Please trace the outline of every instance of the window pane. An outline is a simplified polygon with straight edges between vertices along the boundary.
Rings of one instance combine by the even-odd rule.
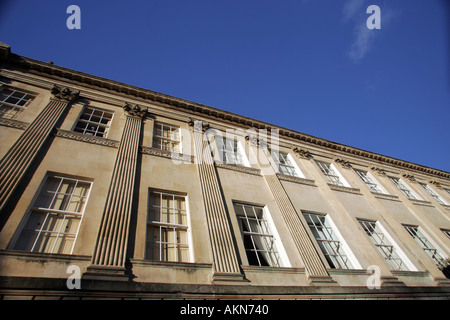
[[[185,197],[178,195],[164,192],[150,191],[149,208],[148,217],[146,258],[151,260],[164,261],[179,261],[189,262],[189,257],[188,230]]]
[[[17,108],[6,105],[0,105],[0,117],[8,119],[14,119],[23,111],[19,108]]]
[[[15,245],[14,249],[27,251],[31,251],[32,248],[38,234],[42,226],[46,216],[46,214],[38,213],[36,212],[32,212],[29,217],[24,227],[18,240]]]
[[[22,91],[11,88],[4,87],[6,88],[0,89],[0,117],[10,119],[15,119],[36,96]]]
[[[0,91],[0,101],[5,101],[14,91],[8,88],[4,88],[4,89]]]
[[[161,207],[161,214],[160,219],[159,221],[163,223],[169,223],[170,221],[170,209],[167,207]]]
[[[90,183],[85,181],[52,176],[48,177],[31,209],[26,221],[15,244],[13,245],[14,249],[31,251],[35,252],[58,253],[70,254],[77,235],[82,213],[86,204]],[[75,212],[81,214],[66,214],[69,212]]]
[[[55,213],[48,213],[32,212],[24,228],[18,241],[15,246],[15,249],[37,252],[70,254],[76,237],[80,221],[79,217],[63,215]]]
[[[17,97],[16,97],[13,95],[10,96],[4,101],[11,104],[17,104],[17,102],[21,99]]]
[[[295,176],[297,177],[299,176],[296,170],[295,166],[291,161],[288,154],[280,151],[276,152],[277,151],[271,151],[272,158],[274,159],[278,166],[280,173],[287,175]]]
[[[84,197],[73,196],[70,200],[67,207],[67,211],[76,212],[82,212],[84,208],[86,198]]]
[[[331,268],[340,268],[344,269],[351,268],[352,266],[344,250],[340,241],[337,237],[333,229],[329,223],[328,224],[327,216],[316,214],[304,212],[303,214],[325,257],[329,264]]]
[[[276,248],[275,240],[269,228],[267,221],[264,216],[264,207],[239,204],[235,204],[234,206],[240,225],[249,265],[270,266],[280,266],[280,260],[278,252]]]
[[[159,123],[155,123],[153,135],[153,147],[167,151],[174,152],[181,152],[181,147],[180,128],[175,126],[167,125]]]
[[[74,128],[74,131],[89,135],[94,135],[100,137],[106,137],[109,127],[110,121],[112,117],[113,113],[106,111],[90,107],[85,107],[82,112],[77,123]]]
[[[383,193],[379,186],[370,178],[367,172],[359,170],[355,170],[358,175],[365,183],[370,189],[373,192],[379,193]]]
[[[379,226],[377,222],[371,221],[359,220],[360,223],[372,241],[384,258],[390,267],[394,270],[408,270],[405,264],[397,253],[395,248],[392,244]]]
[[[436,264],[441,270],[445,268],[448,265],[443,257],[437,250],[434,246],[425,236],[420,230],[420,228],[416,226],[404,226],[406,229],[410,234],[422,248],[433,260]]]
[[[216,135],[215,140],[217,148],[218,155],[220,160],[228,164],[239,165],[245,165],[244,158],[245,157],[240,147],[239,148],[239,143],[236,139],[223,137]]]
[[[180,262],[189,262],[190,260],[189,254],[189,250],[187,246],[180,246],[179,253],[179,258]]]
[[[2,88],[0,92],[0,117],[7,119],[15,119],[25,108],[34,98],[35,96],[22,91],[17,90],[10,88]]]
[[[177,261],[176,250],[176,246],[173,244],[165,244],[164,246],[163,244],[164,252],[164,257],[163,257],[165,261]]]
[[[335,185],[343,186],[344,185],[337,173],[335,171],[330,163],[328,163],[320,161],[316,161],[316,162],[324,175],[328,178],[329,182]]]
[[[423,183],[419,183],[426,191],[429,194],[434,198],[441,204],[445,205],[446,204],[444,200],[437,194],[427,185]]]
[[[155,243],[147,243],[146,250],[146,255],[147,259],[151,260],[160,261],[160,245]]]
[[[399,178],[389,177],[389,178],[396,186],[399,189],[405,194],[407,198],[412,199],[417,199],[417,197],[413,195],[411,191],[407,188]]]

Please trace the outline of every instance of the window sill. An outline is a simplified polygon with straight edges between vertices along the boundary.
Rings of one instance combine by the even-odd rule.
[[[260,273],[294,273],[298,274],[299,273],[304,274],[305,272],[305,268],[282,267],[261,266],[255,266],[251,265],[247,266],[241,265],[242,269],[245,273],[249,272]]]
[[[0,125],[17,129],[24,130],[28,127],[29,123],[13,119],[0,118]]]
[[[327,272],[329,272],[332,276],[332,274],[343,275],[368,275],[368,273],[366,269],[343,269],[327,268]]]
[[[255,169],[255,168],[237,165],[228,164],[222,163],[215,163],[216,167],[226,169],[232,170],[249,174],[258,175],[258,176],[262,174],[261,173],[259,169]]]
[[[150,147],[141,146],[139,151],[143,154],[157,156],[173,160],[174,161],[178,161],[192,163],[194,162],[194,158],[192,156],[175,152],[172,152],[156,148]]]
[[[314,180],[292,176],[279,173],[277,173],[277,176],[280,180],[293,182],[296,183],[307,185],[317,187]]]
[[[429,201],[414,199],[409,199],[413,204],[418,205],[426,206],[430,207],[434,207],[434,205]]]
[[[354,188],[342,186],[340,186],[328,183],[329,188],[336,191],[351,193],[354,194],[362,195],[359,188]]]
[[[376,198],[400,202],[399,197],[394,195],[379,193],[375,192],[371,192]]]
[[[109,147],[118,148],[119,144],[119,141],[109,139],[80,133],[61,129],[57,129],[55,136],[88,143],[105,146]]]
[[[133,265],[149,267],[153,266],[157,267],[172,268],[180,268],[184,269],[188,268],[199,269],[211,269],[213,264],[207,263],[184,262],[161,261],[157,261],[142,259],[130,259],[130,261]]]
[[[395,276],[403,276],[422,277],[427,277],[430,275],[428,271],[407,271],[401,270],[403,271],[395,270],[391,270],[391,273]]]
[[[17,250],[0,250],[0,256],[12,256],[25,259],[29,259],[35,261],[44,261],[58,260],[73,261],[77,260],[90,261],[91,257],[82,255],[65,254],[49,253],[45,253],[33,252]]]

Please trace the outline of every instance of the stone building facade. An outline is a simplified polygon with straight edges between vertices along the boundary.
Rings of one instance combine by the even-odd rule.
[[[322,139],[203,105],[57,66],[14,54],[8,45],[0,44],[0,93],[0,296],[5,299],[175,298],[250,299],[449,298],[448,260],[450,252],[450,173]]]

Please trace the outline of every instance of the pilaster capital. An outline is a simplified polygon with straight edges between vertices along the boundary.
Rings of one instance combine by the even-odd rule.
[[[351,161],[349,161],[345,159],[340,158],[336,158],[335,161],[337,163],[343,168],[348,169],[352,168],[352,166],[350,162]]]
[[[441,186],[440,182],[434,180],[430,180],[429,183],[434,186],[434,187],[438,189],[442,189],[442,184]]]
[[[126,101],[123,107],[123,108],[127,116],[136,117],[142,118],[145,117],[148,111],[148,109],[147,107],[143,107],[136,104],[130,104],[127,102]]]
[[[402,177],[406,179],[408,179],[409,182],[417,182],[414,176],[415,175],[412,175],[405,173],[401,175],[403,176]]]
[[[51,90],[52,98],[52,99],[57,100],[63,101],[69,103],[71,103],[75,101],[79,96],[80,92],[79,90],[75,90],[68,87],[61,87],[54,84]]]
[[[204,132],[210,128],[210,126],[209,122],[201,121],[203,120],[198,120],[191,118],[189,118],[188,124],[190,128],[192,128],[194,132]]]
[[[246,140],[249,141],[250,145],[253,146],[258,146],[260,142],[260,141],[257,136],[256,134],[247,134],[245,137]]]
[[[312,154],[308,151],[307,150],[301,149],[295,146],[292,146],[291,148],[297,156],[298,158],[309,159],[313,158]]]
[[[386,176],[386,174],[385,170],[378,167],[373,166],[372,165],[371,170],[374,172],[379,176]]]

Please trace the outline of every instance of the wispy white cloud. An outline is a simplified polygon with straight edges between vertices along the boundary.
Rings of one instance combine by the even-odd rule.
[[[364,22],[364,24],[359,24],[355,26],[353,34],[354,34],[354,39],[349,51],[348,50],[348,55],[352,60],[353,62],[357,62],[361,61],[370,49],[373,44],[375,36],[375,30],[369,30]]]
[[[380,30],[375,29],[369,30],[366,25],[367,18],[370,16],[366,12],[367,7],[371,4],[371,1],[363,0],[347,0],[343,6],[343,21],[347,23],[351,22],[354,24],[352,42],[347,53],[348,56],[353,62],[358,63],[364,58],[374,45],[375,39],[380,32]],[[379,4],[381,11],[381,23],[383,29],[387,26],[395,15],[392,9],[383,3]]]

